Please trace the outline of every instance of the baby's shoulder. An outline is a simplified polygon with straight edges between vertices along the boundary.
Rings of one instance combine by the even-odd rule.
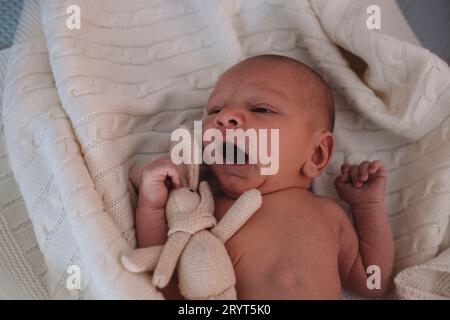
[[[331,198],[326,196],[314,195],[312,199],[312,201],[317,210],[324,213],[325,214],[331,215],[339,219],[341,219],[346,216],[346,213],[343,207],[335,200]]]
[[[311,216],[316,218],[314,219],[324,220],[331,222],[340,223],[346,217],[346,213],[342,206],[335,200],[329,197],[317,195],[308,191],[306,194],[304,190],[299,190],[295,188],[285,190],[265,196],[263,196],[263,201],[262,210],[272,212],[284,212],[288,215],[299,216]]]
[[[317,214],[321,216],[323,221],[327,221],[333,229],[337,231],[339,235],[349,224],[349,216],[342,205],[335,200],[331,198],[325,196],[321,196],[315,195],[314,205]]]
[[[314,194],[312,198],[316,205],[328,211],[339,211],[337,212],[343,211],[343,209],[341,205],[334,199],[326,196],[318,195]]]
[[[296,206],[301,205],[301,207],[307,206],[315,209],[319,211],[337,215],[345,214],[345,212],[341,205],[335,200],[329,197],[325,196],[317,195],[309,191],[305,193],[305,191],[294,188],[283,190],[281,192],[273,193],[268,196],[264,196],[263,199],[266,200],[266,204],[272,203],[280,205],[292,206],[292,205]]]

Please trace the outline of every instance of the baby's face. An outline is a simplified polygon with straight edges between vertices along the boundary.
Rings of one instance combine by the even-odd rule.
[[[309,84],[302,80],[302,76],[285,65],[276,65],[255,61],[241,63],[233,67],[223,74],[217,83],[207,103],[207,115],[203,122],[203,131],[214,127],[222,132],[224,141],[226,140],[225,129],[257,129],[267,129],[269,137],[271,129],[279,129],[279,159],[272,159],[279,162],[279,171],[273,175],[261,175],[261,163],[251,164],[212,164],[211,169],[219,181],[223,191],[229,196],[236,197],[249,189],[256,188],[263,194],[299,185],[301,181],[300,171],[312,147],[311,142],[314,131],[311,116],[308,112],[308,108],[311,98]],[[267,150],[270,155],[273,147],[268,139]],[[210,142],[203,142],[205,147]]]

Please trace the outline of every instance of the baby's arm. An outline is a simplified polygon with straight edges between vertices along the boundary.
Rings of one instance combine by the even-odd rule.
[[[161,158],[152,162],[143,169],[139,191],[138,205],[135,218],[137,238],[137,243],[139,248],[157,245],[163,245],[167,239],[167,225],[165,215],[165,206],[168,196],[168,192],[167,179],[170,178],[174,187],[180,187],[180,180],[176,166],[171,162],[169,158]]]
[[[340,197],[350,205],[354,223],[354,228],[349,219],[345,216],[342,223],[339,262],[339,267],[342,281],[344,286],[363,296],[374,297],[382,297],[389,288],[393,266],[394,250],[393,238],[384,201],[387,178],[387,174],[381,162],[377,161],[371,162],[366,161],[357,166],[343,165],[341,169],[342,173],[335,181],[337,191]],[[367,273],[368,266],[375,266],[379,268],[380,284],[379,288],[369,288],[367,279],[373,272]],[[369,284],[376,284],[370,277]]]
[[[164,245],[167,240],[167,224],[165,216],[165,207],[168,197],[169,189],[168,185],[174,187],[180,187],[180,178],[176,167],[167,156],[156,160],[145,167],[142,173],[139,191],[138,205],[135,218],[138,248],[143,248],[158,245]],[[166,299],[174,299],[178,300],[183,299],[177,287],[177,277],[175,273],[169,284],[162,291]]]

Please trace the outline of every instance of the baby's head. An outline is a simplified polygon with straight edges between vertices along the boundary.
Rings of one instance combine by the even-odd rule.
[[[293,187],[309,188],[313,179],[323,171],[331,160],[334,147],[333,129],[334,125],[334,106],[332,94],[328,86],[320,76],[304,64],[290,58],[276,55],[263,55],[247,59],[231,67],[219,78],[207,104],[207,115],[202,123],[204,131],[211,128],[219,129],[225,138],[225,129],[267,129],[269,137],[271,129],[279,129],[279,171],[272,175],[261,175],[261,163],[240,165],[212,164],[211,168],[226,195],[235,197],[252,188],[256,188],[263,194]],[[272,147],[268,138],[268,154],[270,154]]]

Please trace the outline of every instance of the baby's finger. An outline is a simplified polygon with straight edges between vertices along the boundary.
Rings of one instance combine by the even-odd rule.
[[[162,160],[157,160],[145,168],[144,168],[142,181],[146,185],[152,185],[156,183],[164,183],[167,177],[169,176],[175,185],[179,184],[179,177],[177,167],[172,163],[168,161]]]
[[[341,185],[349,182],[349,172],[347,172],[342,174],[337,177],[336,176],[335,183],[337,185]]]
[[[179,173],[175,165],[169,165],[166,167],[165,176],[170,178],[175,187],[180,187],[181,185]]]
[[[350,174],[353,186],[353,187],[358,188],[362,186],[362,184],[358,179],[358,170],[359,166],[357,165],[353,165],[350,169]]]
[[[384,167],[384,165],[380,160],[376,160],[372,162],[371,163],[369,166],[369,173],[372,174],[377,174],[377,176],[387,176],[387,173]]]
[[[351,164],[345,163],[343,164],[342,164],[341,168],[341,172],[344,173],[348,173],[350,169],[351,166],[349,165]]]
[[[358,180],[362,182],[366,181],[368,178],[369,177],[368,168],[370,164],[370,162],[369,161],[365,161],[361,163],[358,169]]]
[[[163,165],[169,163],[173,163],[168,155],[166,155],[158,158],[151,162],[153,163],[149,164],[154,167],[156,166]]]

